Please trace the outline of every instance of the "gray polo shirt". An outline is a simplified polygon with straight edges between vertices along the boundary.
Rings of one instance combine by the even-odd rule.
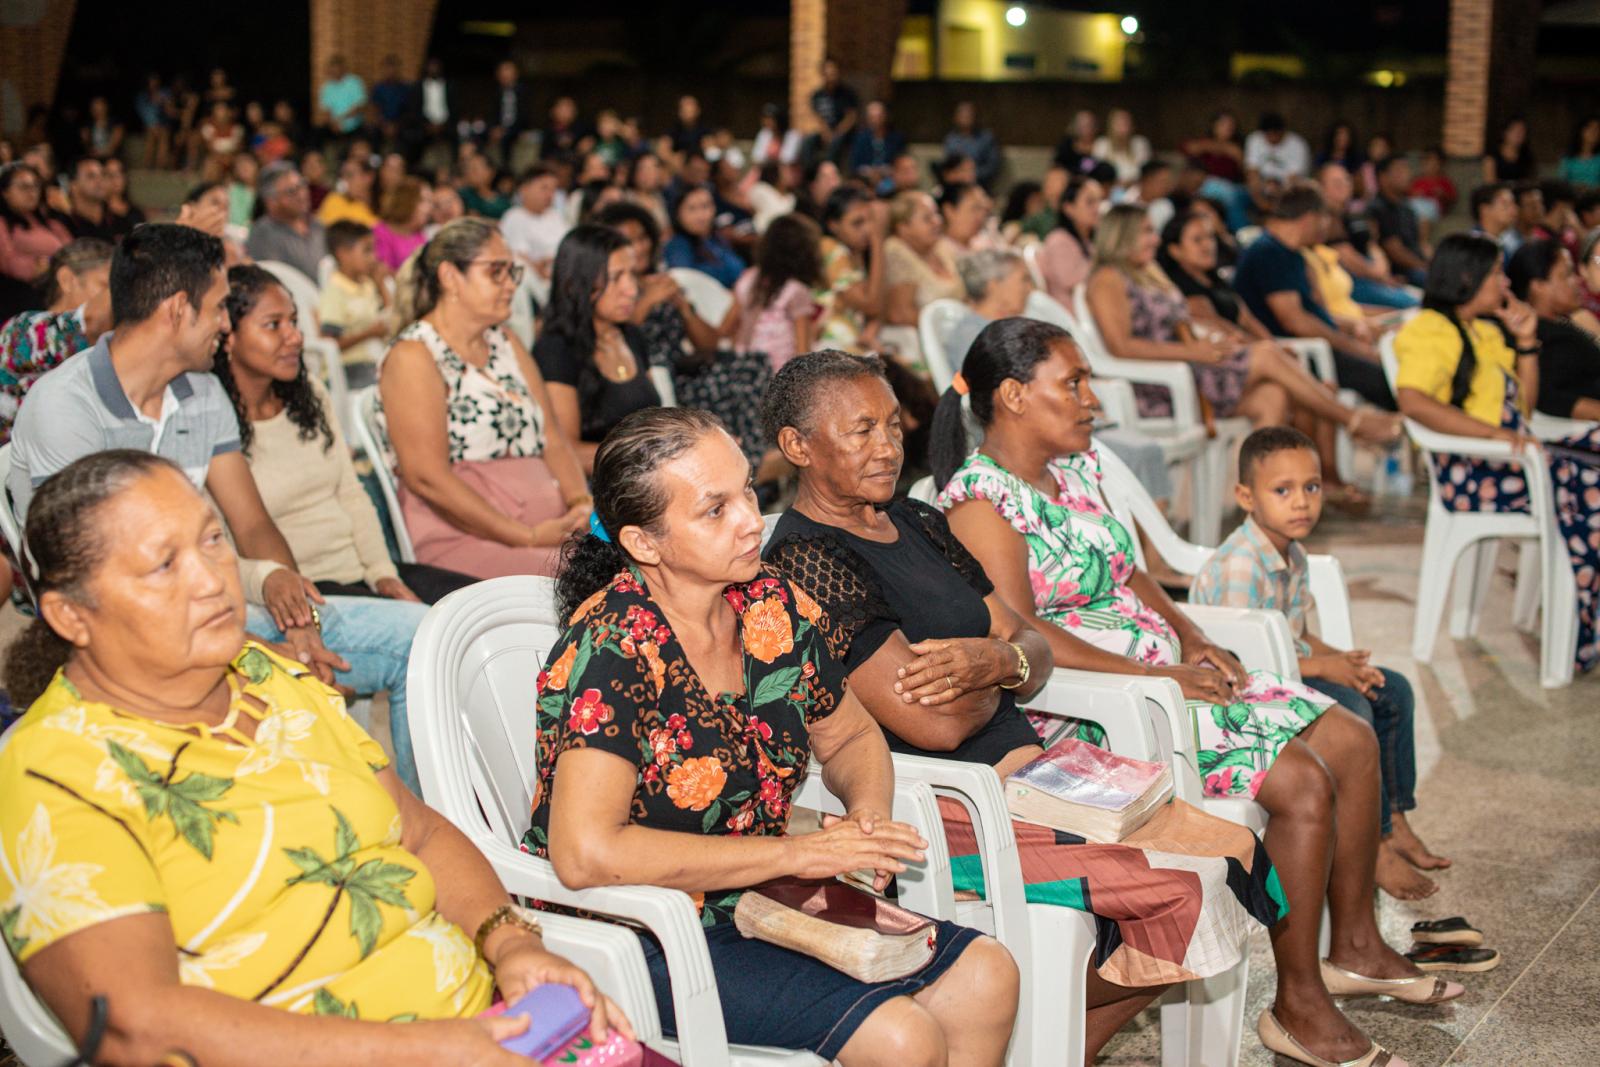
[[[118,447],[153,452],[177,464],[198,488],[203,488],[213,456],[240,450],[238,423],[233,405],[216,378],[209,374],[183,374],[167,386],[161,419],[146,418],[134,408],[118,378],[110,357],[109,332],[90,348],[75,355],[40,378],[29,391],[12,431],[11,467],[7,485],[19,523],[24,520],[32,492],[50,476],[85,455]]]
[[[246,243],[246,251],[254,260],[284,262],[298,269],[315,283],[319,274],[319,263],[327,252],[324,226],[314,218],[310,219],[308,233],[302,234],[293,228],[264,214],[251,227]]]

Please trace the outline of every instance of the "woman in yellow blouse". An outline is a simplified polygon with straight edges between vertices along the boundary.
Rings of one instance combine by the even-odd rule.
[[[1524,421],[1538,393],[1537,318],[1531,307],[1509,295],[1499,246],[1489,238],[1460,234],[1442,240],[1430,264],[1421,311],[1394,338],[1398,369],[1394,385],[1402,414],[1440,433],[1508,441],[1516,452],[1538,444]],[[1547,454],[1559,523],[1577,584],[1578,631],[1575,660],[1578,671],[1588,671],[1600,657],[1595,617],[1600,604],[1600,507],[1600,465]],[[1501,462],[1440,454],[1433,462],[1440,498],[1446,508],[1463,511],[1527,512],[1530,492],[1521,470]],[[1564,442],[1589,451],[1600,451],[1600,429]]]
[[[35,700],[0,756],[0,929],[25,978],[77,1041],[90,1029],[90,989],[108,1002],[108,1026],[94,1059],[150,1064],[175,1055],[200,1064],[526,1064],[496,1043],[527,1024],[474,1019],[498,989],[511,1000],[544,981],[572,984],[593,1007],[598,1037],[612,1008],[577,967],[545,951],[536,926],[515,911],[489,865],[457,830],[401,786],[379,746],[350,719],[337,695],[303,668],[247,637],[236,559],[213,511],[174,466],[148,452],[110,451],[83,458],[46,481],[30,509],[22,551],[41,614],[7,660],[7,683],[18,700]]]

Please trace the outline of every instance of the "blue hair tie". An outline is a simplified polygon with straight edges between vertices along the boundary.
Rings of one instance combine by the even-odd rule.
[[[597,512],[592,511],[590,516],[589,525],[591,534],[603,542],[608,544],[612,543],[612,538],[606,530]]]

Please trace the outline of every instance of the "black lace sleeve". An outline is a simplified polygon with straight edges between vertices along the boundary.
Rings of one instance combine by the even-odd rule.
[[[928,504],[908,498],[901,498],[890,506],[899,508],[916,523],[932,543],[981,597],[988,597],[995,588],[978,561],[952,532],[942,511]]]
[[[901,622],[883,596],[876,577],[860,555],[825,531],[794,530],[780,531],[764,552],[766,561],[816,600],[830,625],[826,638],[833,653],[851,671],[871,657],[899,627]]]

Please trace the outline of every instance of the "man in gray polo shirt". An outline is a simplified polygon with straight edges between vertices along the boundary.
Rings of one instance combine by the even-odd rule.
[[[110,269],[113,332],[37,380],[22,406],[12,432],[11,467],[7,485],[18,520],[23,520],[35,487],[81,456],[112,448],[134,448],[154,452],[173,461],[216,501],[238,548],[250,599],[263,603],[296,656],[332,680],[331,662],[314,625],[314,615],[290,548],[265,509],[240,446],[236,414],[220,383],[209,373],[220,336],[229,328],[223,301],[227,293],[221,241],[187,225],[144,225],[119,244]]]
[[[318,279],[320,262],[327,252],[324,226],[312,216],[309,189],[305,180],[292,163],[279,161],[263,168],[258,179],[258,193],[265,213],[252,224],[246,243],[247,253],[257,261],[278,261],[294,266],[315,283]]]

